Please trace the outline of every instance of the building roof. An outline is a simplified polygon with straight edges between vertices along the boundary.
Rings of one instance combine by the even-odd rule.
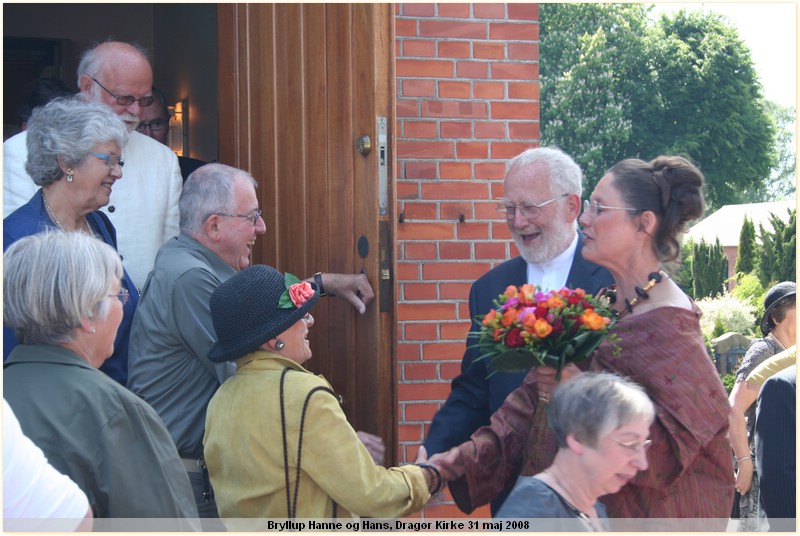
[[[722,247],[729,246],[738,247],[739,238],[745,215],[754,223],[757,239],[759,234],[759,225],[763,225],[766,230],[771,230],[770,213],[773,213],[784,221],[788,221],[788,210],[796,207],[796,200],[782,201],[733,205],[726,205],[693,226],[685,236],[685,240],[692,239],[698,243],[701,239],[708,243],[714,243],[718,237]]]

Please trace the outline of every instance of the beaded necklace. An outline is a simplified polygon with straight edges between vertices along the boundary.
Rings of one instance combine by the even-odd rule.
[[[648,292],[657,284],[661,282],[666,275],[662,270],[655,272],[651,272],[648,276],[648,283],[643,287],[635,286],[634,288],[637,295],[632,300],[624,299],[624,310],[618,313],[618,317],[626,313],[631,313],[634,307],[639,303],[640,299],[649,299]],[[607,296],[611,304],[615,304],[617,300],[617,285],[615,283],[598,294]]]

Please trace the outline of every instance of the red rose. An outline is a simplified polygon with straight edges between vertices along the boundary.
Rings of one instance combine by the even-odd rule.
[[[289,296],[295,306],[299,308],[301,306],[313,296],[315,293],[309,282],[300,282],[290,286],[288,290]]]
[[[524,346],[524,341],[522,337],[522,333],[521,329],[517,328],[513,328],[507,333],[505,341],[506,345],[511,348],[521,347]]]

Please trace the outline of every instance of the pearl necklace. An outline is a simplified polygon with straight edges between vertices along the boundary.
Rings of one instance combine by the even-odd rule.
[[[62,231],[66,231],[65,229],[51,208],[44,193],[44,190],[42,190],[42,197],[44,205],[48,214],[55,225]],[[88,221],[84,216],[83,221],[87,230],[90,235],[94,236],[94,232],[90,225],[89,225]]]

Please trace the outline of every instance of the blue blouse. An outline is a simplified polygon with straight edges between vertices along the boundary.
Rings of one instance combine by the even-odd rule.
[[[43,202],[42,190],[40,188],[27,203],[16,210],[3,220],[3,247],[4,251],[13,243],[24,237],[39,233],[44,230],[58,228],[49,216]],[[113,353],[99,369],[124,386],[127,381],[128,349],[130,330],[135,310],[139,300],[138,291],[125,271],[120,285],[129,291],[130,296],[123,308],[123,317],[116,336]],[[86,215],[86,219],[96,236],[116,249],[116,231],[108,219],[99,210]],[[3,360],[5,362],[9,354],[18,342],[12,329],[5,324],[3,328],[4,333]]]

